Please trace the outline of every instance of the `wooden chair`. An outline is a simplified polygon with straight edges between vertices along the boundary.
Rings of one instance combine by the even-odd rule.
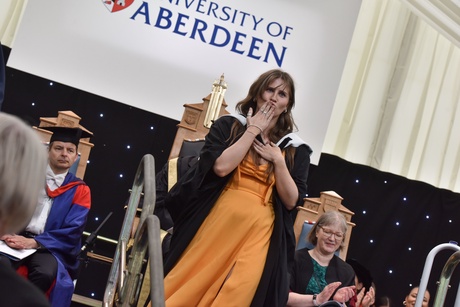
[[[310,224],[317,221],[320,216],[325,212],[333,210],[341,212],[345,217],[348,227],[344,240],[345,242],[345,248],[339,252],[339,257],[345,261],[350,240],[352,229],[356,225],[350,221],[354,213],[341,204],[343,198],[333,191],[328,191],[324,192],[321,192],[319,198],[304,198],[304,206],[296,208],[298,210],[294,224],[294,230],[296,241],[296,246],[299,245],[299,240],[301,236],[303,228],[308,226]],[[304,235],[305,235],[307,231],[303,231]]]
[[[177,132],[168,159],[172,159],[185,154],[181,154],[181,150],[184,142],[188,143],[199,142],[203,140],[209,131],[209,127],[205,126],[205,121],[206,115],[210,107],[210,99],[212,95],[211,94],[204,98],[202,103],[190,104],[184,104],[185,109],[180,123],[177,126]],[[225,109],[227,105],[223,99],[218,117],[224,114],[229,114]]]

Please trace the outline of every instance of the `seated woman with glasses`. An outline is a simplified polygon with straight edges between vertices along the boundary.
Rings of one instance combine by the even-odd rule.
[[[287,306],[318,306],[329,301],[335,301],[339,303],[331,302],[331,306],[336,306],[345,305],[355,294],[355,274],[353,268],[347,263],[338,257],[335,252],[343,247],[345,234],[347,230],[347,226],[346,221],[343,215],[337,211],[330,211],[321,215],[308,234],[308,239],[315,247],[311,249],[306,248],[296,251],[295,257],[295,261],[291,275],[290,287],[291,291],[289,295]]]

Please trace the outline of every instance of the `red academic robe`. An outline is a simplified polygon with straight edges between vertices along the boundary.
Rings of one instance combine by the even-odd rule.
[[[68,173],[61,187],[53,191],[47,191],[49,196],[54,199],[45,227],[44,232],[34,238],[38,242],[46,248],[56,259],[58,263],[58,268],[56,281],[55,285],[50,294],[50,301],[52,306],[70,306],[74,287],[73,281],[77,276],[79,265],[78,255],[81,249],[81,239],[86,223],[91,203],[90,189],[82,180],[78,178],[72,173]]]

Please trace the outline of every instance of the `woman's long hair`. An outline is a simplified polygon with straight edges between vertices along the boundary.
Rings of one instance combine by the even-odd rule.
[[[253,109],[254,114],[258,111],[257,104],[257,99],[262,97],[264,92],[275,79],[280,79],[284,82],[283,87],[288,89],[289,97],[289,101],[285,112],[281,113],[275,126],[270,132],[268,136],[270,140],[276,143],[284,136],[289,133],[293,132],[294,128],[297,128],[292,117],[292,110],[295,105],[295,87],[293,79],[289,74],[279,69],[274,69],[266,72],[259,76],[257,80],[250,86],[247,96],[236,105],[236,111],[242,115],[247,116],[249,109]],[[232,132],[230,137],[233,143],[238,137],[244,133],[245,127],[237,121],[232,125]],[[293,150],[288,150],[287,153],[288,163],[292,168],[293,162]],[[258,155],[252,150],[254,161],[258,161]],[[267,170],[270,174],[273,170],[273,166],[270,162],[270,168]]]

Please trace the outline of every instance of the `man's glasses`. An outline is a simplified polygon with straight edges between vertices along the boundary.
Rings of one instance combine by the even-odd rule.
[[[323,232],[326,238],[329,238],[333,236],[331,235],[334,235],[336,240],[340,240],[343,239],[344,235],[344,233],[340,232],[334,232],[331,230],[318,225],[319,228],[322,229]]]

